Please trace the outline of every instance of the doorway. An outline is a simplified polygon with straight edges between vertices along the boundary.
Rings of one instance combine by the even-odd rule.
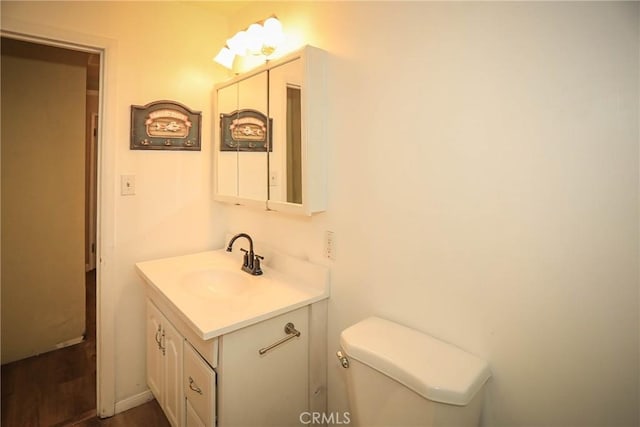
[[[100,79],[100,55],[2,37],[2,249],[3,286],[2,291],[2,424],[21,425],[7,405],[17,398],[20,417],[37,417],[39,425],[52,425],[96,414],[96,286],[95,255],[96,251],[97,121]]]

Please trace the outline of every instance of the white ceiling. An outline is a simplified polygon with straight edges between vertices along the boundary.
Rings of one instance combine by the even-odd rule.
[[[221,15],[231,16],[237,13],[241,10],[251,5],[255,1],[236,1],[234,0],[222,1],[192,0],[179,0],[183,3],[207,9]]]

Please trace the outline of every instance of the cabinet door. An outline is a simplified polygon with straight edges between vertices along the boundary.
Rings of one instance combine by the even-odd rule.
[[[273,121],[273,150],[269,154],[269,174],[275,178],[270,180],[270,187],[269,200],[279,202],[296,204],[300,205],[304,203],[303,197],[302,174],[303,147],[302,140],[302,114],[301,105],[303,72],[302,67],[302,59],[297,59],[275,67],[269,71],[269,107],[270,115]]]
[[[238,195],[242,198],[265,202],[267,198],[268,182],[267,177],[268,157],[265,151],[254,151],[250,149],[240,149],[238,156]],[[263,71],[238,83],[238,110],[252,110],[268,116],[267,103],[267,72]],[[254,126],[255,120],[247,117],[245,126],[250,123],[251,127],[246,130],[251,133],[256,133],[259,126]],[[268,139],[267,128],[259,131]],[[258,134],[254,137],[261,139]]]
[[[264,145],[267,138],[267,71],[262,71],[216,90],[217,123],[214,150],[216,173],[215,195],[223,200],[231,197],[243,203],[265,203],[267,199],[267,174],[268,160]]]
[[[147,323],[146,346],[147,376],[147,384],[158,402],[161,402],[162,378],[163,371],[162,367],[163,363],[163,359],[162,352],[160,348],[160,344],[162,335],[162,323],[161,319],[163,316],[155,306],[149,301],[147,301]]]
[[[182,388],[183,348],[183,338],[173,326],[166,319],[163,325],[163,337],[162,346],[164,350],[164,383],[163,400],[162,405],[169,421],[175,427],[179,427],[183,425],[184,404],[184,396]]]
[[[188,404],[205,426],[212,427],[215,425],[215,402],[216,398],[215,377],[215,372],[194,349],[190,344],[185,343],[184,364],[184,393]]]
[[[217,116],[216,121],[215,138],[214,153],[216,171],[215,192],[216,195],[228,197],[238,197],[238,151],[229,151],[228,147],[223,150],[224,141],[222,140],[223,126],[227,126],[226,122],[223,123],[222,116],[231,114],[238,109],[238,84],[232,85],[218,89],[216,93],[216,110]]]
[[[269,210],[308,215],[326,210],[327,196],[327,181],[326,152],[327,142],[325,137],[326,93],[324,72],[325,64],[325,51],[307,46],[306,48],[279,63],[272,66],[269,70],[269,110],[273,120],[273,152],[269,154],[269,166],[270,188],[268,204]]]
[[[220,343],[220,355],[218,369],[218,426],[223,427],[240,426],[244,427],[255,426],[299,426],[301,413],[309,410],[308,393],[308,352],[309,334],[308,323],[309,317],[308,306],[222,336]],[[289,321],[301,332],[300,337],[293,338],[262,355],[258,351],[285,337],[284,327]]]
[[[186,422],[185,427],[206,427],[205,423],[201,419],[191,405],[187,398],[185,407],[186,413]]]

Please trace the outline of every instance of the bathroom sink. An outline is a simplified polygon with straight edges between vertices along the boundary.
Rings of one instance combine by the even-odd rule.
[[[199,297],[206,298],[218,298],[222,296],[228,296],[239,295],[248,291],[251,284],[250,277],[246,272],[239,271],[211,269],[185,273],[181,280],[181,285],[186,292],[191,292]]]
[[[163,313],[173,313],[179,321],[193,331],[200,339],[207,340],[326,298],[329,294],[328,281],[328,272],[326,268],[273,251],[268,252],[263,267],[264,274],[255,276],[242,271],[242,255],[229,253],[222,249],[136,263],[136,268],[144,281],[146,294]]]

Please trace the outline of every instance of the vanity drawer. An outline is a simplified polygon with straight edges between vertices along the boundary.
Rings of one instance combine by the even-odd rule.
[[[184,335],[187,340],[200,355],[211,367],[215,368],[217,367],[218,351],[218,338],[214,338],[206,341],[199,339],[196,335],[189,331]]]
[[[195,411],[188,400],[185,400],[186,404],[185,408],[186,414],[186,422],[185,427],[207,427]]]
[[[184,352],[184,393],[188,404],[206,426],[215,426],[215,372],[202,358],[188,342]]]

